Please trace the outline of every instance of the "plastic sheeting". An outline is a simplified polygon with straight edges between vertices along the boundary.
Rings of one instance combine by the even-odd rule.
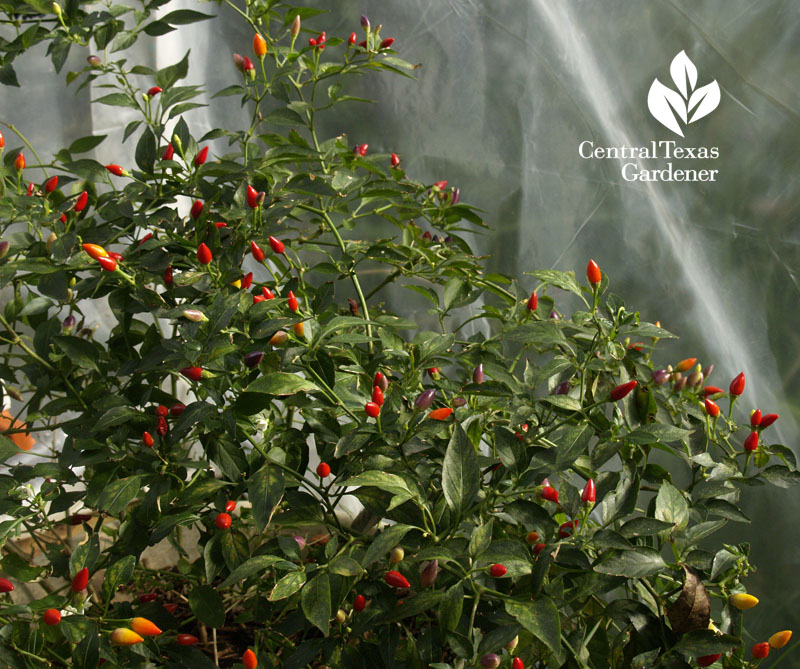
[[[413,81],[394,76],[368,76],[352,80],[353,94],[376,99],[376,105],[342,108],[326,125],[327,134],[346,132],[352,144],[369,142],[371,151],[398,152],[408,173],[427,181],[445,179],[461,188],[462,200],[482,208],[493,232],[475,240],[491,268],[512,274],[548,267],[581,271],[592,256],[609,275],[614,293],[682,338],[661,347],[664,364],[692,355],[716,366],[712,382],[723,387],[740,370],[748,376],[742,405],[782,414],[771,436],[795,449],[800,388],[798,288],[800,188],[800,12],[792,0],[668,0],[631,3],[624,0],[365,0],[339,0],[330,13],[306,24],[344,38],[356,29],[362,12],[396,39],[394,47],[402,58],[421,64]],[[762,488],[742,491],[752,525],[731,524],[724,537],[729,543],[750,542],[758,571],[747,580],[748,589],[762,599],[758,616],[748,616],[747,625],[756,640],[800,622],[797,582],[800,550],[791,527],[800,507],[799,491]],[[16,122],[42,152],[92,132],[112,135],[95,153],[102,162],[122,162],[117,146],[126,120],[119,109],[88,105],[86,92],[74,97],[38,51],[17,61],[24,90],[0,90],[0,119]],[[251,34],[229,9],[205,3],[198,9],[223,15],[223,21],[192,25],[154,42],[145,40],[132,51],[140,63],[164,67],[192,49],[189,83],[203,83],[213,93],[238,79],[229,53],[248,53]],[[682,125],[682,138],[656,120],[648,110],[648,93],[654,80],[679,91],[669,66],[682,50],[697,70],[696,88],[717,81],[721,93],[718,107],[697,122]],[[621,169],[628,160],[582,158],[578,148],[585,140],[597,147],[641,147],[657,141],[675,141],[675,147],[716,147],[717,159],[635,159],[627,174],[644,169],[716,169],[715,181],[694,182],[625,180]],[[230,127],[246,119],[236,100],[224,98],[186,116],[195,137],[218,125]],[[65,70],[81,68],[86,52],[72,54]],[[306,2],[330,10],[331,2]]]

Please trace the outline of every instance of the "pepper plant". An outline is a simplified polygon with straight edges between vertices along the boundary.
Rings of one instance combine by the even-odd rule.
[[[719,545],[712,535],[728,522],[747,523],[738,497],[763,483],[788,487],[799,480],[791,450],[770,439],[775,414],[752,413],[743,373],[721,387],[710,386],[711,369],[690,358],[667,365],[656,345],[673,334],[644,320],[609,289],[609,278],[592,259],[584,273],[542,269],[519,277],[485,273],[469,242],[485,223],[448,182],[422,183],[404,169],[401,150],[371,137],[321,136],[319,120],[360,99],[347,93],[351,75],[407,74],[414,68],[396,55],[394,40],[363,16],[350,35],[327,35],[321,11],[273,0],[225,1],[255,35],[229,62],[231,84],[215,96],[238,96],[250,113],[250,125],[195,134],[189,112],[207,98],[200,86],[187,86],[188,56],[159,72],[131,62],[125,52],[138,38],[157,39],[180,25],[212,17],[193,9],[174,9],[152,18],[159,1],[137,6],[7,2],[2,7],[1,82],[17,85],[16,62],[35,43],[44,42],[58,72],[71,48],[89,51],[86,67],[66,76],[84,96],[89,82],[100,94],[93,103],[131,110],[123,140],[135,144],[133,165],[101,137],[84,137],[46,157],[23,135],[25,117],[3,121],[0,284],[5,298],[0,319],[0,380],[11,409],[2,416],[0,657],[7,666],[332,667],[751,667],[789,642],[789,629],[751,646],[743,641],[744,611],[759,602],[746,588],[749,544]],[[179,556],[167,569],[151,567],[144,551],[169,542]],[[362,509],[354,519],[342,510],[357,502]]]

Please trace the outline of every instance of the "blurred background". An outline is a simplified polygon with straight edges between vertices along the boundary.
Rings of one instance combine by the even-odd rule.
[[[709,382],[724,387],[742,370],[748,381],[741,408],[781,414],[769,437],[797,451],[800,392],[800,230],[800,5],[790,0],[651,0],[634,3],[620,0],[340,0],[334,3],[307,0],[304,4],[328,11],[303,25],[344,39],[358,27],[362,12],[390,38],[399,57],[420,65],[414,80],[393,76],[370,76],[352,80],[350,93],[377,100],[377,104],[340,107],[323,135],[347,133],[350,144],[369,143],[371,152],[397,152],[411,177],[429,183],[443,178],[461,189],[461,200],[481,208],[492,231],[473,240],[477,252],[488,256],[490,269],[518,275],[541,267],[582,272],[591,256],[610,277],[611,289],[650,321],[658,320],[681,339],[660,345],[663,366],[689,356],[716,367]],[[41,49],[30,52],[15,62],[23,89],[0,88],[0,120],[16,124],[44,157],[82,135],[109,134],[94,154],[100,162],[132,163],[134,139],[118,149],[126,119],[124,110],[88,104],[103,93],[65,87],[63,73],[82,68],[89,53],[74,49],[60,77]],[[744,489],[743,504],[753,523],[729,525],[722,539],[729,543],[750,542],[757,571],[748,579],[747,589],[761,599],[760,615],[747,617],[748,632],[759,642],[777,629],[799,627],[800,489]],[[184,1],[179,5],[221,15],[224,20],[186,26],[157,42],[141,39],[128,58],[155,68],[176,62],[191,47],[189,83],[204,84],[211,94],[240,79],[230,55],[250,53],[251,32],[224,6]],[[674,162],[675,168],[719,169],[715,182],[643,182],[622,180],[620,160],[582,160],[577,146],[586,139],[598,146],[642,146],[658,140],[676,140],[678,146],[718,147],[718,160]],[[646,99],[654,78],[673,88],[669,64],[682,49],[698,69],[698,87],[716,79],[722,92],[719,107],[678,137],[650,116]],[[222,98],[185,116],[195,138],[214,128],[244,125],[247,116],[234,98]],[[665,169],[667,159],[642,162],[643,167]],[[8,148],[17,145],[4,128]]]

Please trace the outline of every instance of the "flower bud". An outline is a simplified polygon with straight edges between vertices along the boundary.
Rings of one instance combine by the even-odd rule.
[[[461,397],[456,397],[451,401],[451,405],[455,408],[464,407],[467,403],[466,399]]]
[[[512,640],[505,645],[505,649],[509,651],[510,653],[514,651],[514,650],[518,644],[519,638],[518,636],[515,636]]]
[[[699,386],[703,380],[703,376],[701,371],[694,370],[687,379],[687,385],[693,388]]]
[[[296,535],[292,537],[294,539],[298,546],[301,551],[305,548],[306,544],[305,538],[299,535]]]
[[[670,374],[666,369],[660,369],[652,371],[652,378],[654,383],[659,386],[663,385],[669,380]]]
[[[439,571],[438,559],[431,560],[423,570],[420,579],[421,585],[424,587],[429,587],[433,586],[437,578]]]
[[[710,365],[709,365],[703,369],[703,375],[704,379],[708,379],[712,373],[714,369],[714,365],[712,364]]]
[[[298,13],[295,17],[291,25],[290,32],[292,38],[294,39],[299,35],[301,27],[301,19]]]
[[[63,328],[66,332],[70,332],[76,324],[76,319],[74,315],[70,314],[64,319],[63,324]]]
[[[559,315],[556,311],[555,309],[551,310],[551,311],[549,315],[549,319],[554,320],[560,320],[560,316]]]
[[[101,66],[102,62],[100,58],[96,55],[91,55],[87,57],[87,61],[91,67],[97,67]]]
[[[420,410],[424,410],[430,407],[433,403],[436,393],[436,389],[428,389],[421,393],[416,399],[414,404],[415,408]]]
[[[233,60],[236,68],[242,72],[244,72],[244,59],[239,53],[233,53]]]
[[[360,20],[361,25],[366,31],[370,30],[370,24],[369,18],[362,14]]]
[[[8,252],[10,244],[7,240],[2,240],[4,241],[0,241],[0,259],[2,259]]]
[[[185,309],[182,313],[183,316],[189,320],[195,322],[200,322],[208,320],[204,313],[198,310],[194,309]]]
[[[476,384],[483,384],[485,381],[485,375],[483,369],[483,365],[481,362],[474,370],[472,376],[473,382]]]
[[[453,205],[457,205],[460,200],[460,188],[456,188],[452,191],[451,195],[450,204]]]
[[[62,10],[60,5],[56,2],[54,1],[51,5],[52,9],[54,13],[57,17],[61,18],[62,14]]]

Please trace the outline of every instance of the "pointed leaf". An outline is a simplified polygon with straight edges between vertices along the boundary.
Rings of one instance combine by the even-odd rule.
[[[472,504],[480,486],[480,472],[477,454],[474,447],[460,424],[456,423],[454,427],[454,431],[447,448],[445,455],[442,474],[442,487],[448,505],[458,517]]]

